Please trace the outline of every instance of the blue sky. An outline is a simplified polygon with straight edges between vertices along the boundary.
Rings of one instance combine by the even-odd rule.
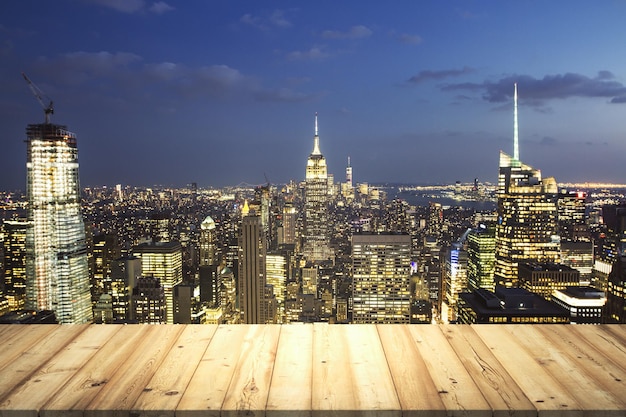
[[[39,1],[24,0],[0,2],[0,127],[2,131],[0,189],[25,189],[25,125],[43,121],[43,112],[20,74],[23,70],[56,104],[52,122],[64,124],[78,136],[81,184],[85,186],[122,184],[181,186],[194,181],[203,187],[265,182],[265,175],[274,183],[303,179],[306,159],[313,146],[314,113],[318,111],[321,149],[337,181],[344,181],[347,156],[351,157],[355,182],[439,183],[474,180],[495,181],[500,149],[512,154],[512,98],[514,81],[519,87],[520,159],[561,182],[604,181],[626,183],[626,24],[626,1],[353,1],[231,1],[75,0]]]

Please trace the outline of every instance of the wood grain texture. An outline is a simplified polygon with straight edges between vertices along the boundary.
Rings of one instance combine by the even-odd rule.
[[[0,380],[0,400],[4,400],[13,388],[22,384],[44,363],[50,359],[87,328],[86,326],[61,327],[48,325],[35,325],[36,327],[20,335],[15,335],[7,345],[2,345],[2,361],[4,365],[1,372],[3,376]],[[24,340],[24,346],[20,348],[20,340]]]
[[[245,325],[221,325],[217,329],[176,409],[176,416],[194,416],[219,417],[234,372],[240,358],[240,354],[248,329]]]
[[[558,376],[551,373],[545,366],[545,362],[535,356],[536,352],[527,350],[515,335],[525,327],[532,328],[532,325],[504,325],[495,327],[491,325],[477,325],[472,327],[501,363],[506,367],[507,371],[524,392],[537,409],[540,417],[547,416],[570,416],[583,417],[583,409],[574,396],[564,387],[559,383]]]
[[[232,416],[264,416],[266,407],[281,326],[253,325],[241,325],[247,329],[247,333],[243,341],[239,359],[222,405],[221,416],[227,417]]]
[[[449,325],[440,327],[444,335],[486,400],[494,411],[494,417],[513,415],[521,417],[537,416],[537,410],[521,389],[508,373],[503,365],[497,359],[470,326]]]
[[[449,414],[455,416],[492,417],[492,409],[479,388],[450,345],[438,326],[426,326],[410,326],[409,328],[414,341],[427,366],[430,375],[438,389],[442,400]]]
[[[163,362],[146,387],[141,393],[132,408],[134,416],[174,416],[176,408],[189,383],[217,328],[216,324],[208,326],[186,326]]]
[[[111,378],[102,388],[91,402],[85,409],[84,416],[91,417],[126,416],[143,390],[144,390],[154,374],[157,370],[184,328],[184,326],[169,326],[163,327],[155,325],[148,325],[144,335],[139,339],[139,343],[135,344],[133,351],[127,356],[116,355],[125,365],[116,371]],[[121,339],[116,342],[121,344]]]
[[[292,325],[126,325],[96,325],[64,326],[14,325],[0,330],[5,337],[0,353],[0,416],[58,417],[153,416],[268,416],[275,417],[308,416],[527,417],[626,417],[626,326],[614,325],[333,325],[317,323]]]
[[[390,326],[386,325],[378,325],[377,328],[385,354],[386,360],[390,370],[401,407],[403,411],[403,416],[428,417],[445,417],[447,413],[438,389],[421,354],[420,353],[407,325]]]
[[[389,368],[387,367],[383,349],[375,325],[352,325],[346,326],[315,323],[313,337],[314,352],[313,357],[312,401],[313,416],[324,416],[368,415],[377,416],[401,416],[401,410]]]
[[[312,401],[311,394],[313,350],[313,324],[308,324],[283,326],[282,325],[278,344],[266,410],[266,416],[277,417],[285,416],[298,417],[306,417],[311,415],[311,409]]]
[[[10,394],[6,396],[0,404],[1,416],[37,416],[41,407],[51,399],[55,393],[64,387],[78,370],[109,340],[119,330],[119,326],[88,326],[71,325],[69,326],[62,326],[56,331],[60,333],[80,331],[78,336],[74,338],[54,355],[42,363],[38,369],[31,375],[29,379],[13,388]]]

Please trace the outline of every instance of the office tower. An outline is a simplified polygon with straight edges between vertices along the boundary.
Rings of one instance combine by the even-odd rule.
[[[174,324],[173,288],[182,282],[182,248],[179,242],[157,242],[155,243],[143,243],[133,248],[132,252],[141,259],[142,270],[143,276],[152,276],[160,279],[160,284],[163,288],[165,300],[166,324]]]
[[[113,313],[112,296],[109,294],[102,294],[99,298],[95,303],[93,307],[93,323],[98,324],[109,324],[113,322]]]
[[[265,311],[264,299],[266,279],[265,272],[265,259],[266,253],[264,236],[261,223],[261,218],[255,214],[250,214],[242,218],[241,232],[239,244],[239,307],[241,311],[242,323],[249,324],[261,324],[265,323]]]
[[[527,289],[529,291],[540,295],[547,299],[550,299],[555,290],[561,290],[573,286],[580,286],[580,275],[579,271],[561,264],[526,262],[520,262],[518,266],[518,280],[519,287]]]
[[[138,277],[133,288],[131,303],[131,321],[143,324],[162,324],[166,323],[166,302],[164,288],[161,284],[160,279],[155,277]]]
[[[78,154],[76,136],[64,126],[48,123],[42,124],[32,124],[27,126],[27,193],[29,205],[28,220],[32,225],[26,238],[27,255],[26,260],[26,308],[36,310],[54,310],[59,324],[86,323],[92,322],[91,298],[84,224],[81,211],[78,167]]]
[[[372,234],[353,234],[352,240],[353,274],[353,323],[410,323],[411,294],[410,287],[411,237],[407,234],[394,234],[390,233]]]
[[[522,163],[519,159],[517,120],[517,85],[515,85],[514,105],[514,157],[508,155],[501,151],[500,156],[498,187],[498,220],[496,228],[496,251],[495,280],[498,285],[517,286],[518,263],[522,261],[560,263],[560,244],[558,234],[558,223],[557,206],[558,192],[555,178],[542,179],[540,171]]]
[[[288,253],[285,251],[274,251],[272,252],[268,252],[266,258],[266,283],[272,287],[274,296],[277,304],[276,308],[277,312],[277,323],[284,323],[285,308],[286,288],[287,280],[289,276],[289,270],[290,262]]]
[[[217,233],[215,221],[208,215],[202,222],[200,226],[200,265],[218,265]]]
[[[9,310],[13,311],[24,308],[26,299],[26,237],[31,224],[24,220],[8,220],[3,222],[4,236],[3,246],[4,260],[4,289],[9,305]]]
[[[199,249],[200,257],[199,268],[200,294],[200,301],[212,303],[218,306],[219,302],[219,291],[218,268],[219,266],[217,244],[217,231],[215,221],[208,215],[200,225],[200,236]]]
[[[222,310],[224,323],[229,324],[235,324],[240,322],[240,315],[237,308],[238,299],[237,296],[237,287],[235,278],[232,270],[223,264],[219,268],[219,280],[221,284],[220,289],[220,305]]]
[[[117,236],[109,234],[98,235],[93,237],[92,254],[91,260],[92,264],[91,295],[93,304],[97,303],[101,295],[106,294],[111,294],[111,277],[110,272],[111,262],[121,256],[121,249],[118,241]]]
[[[331,255],[328,232],[328,178],[326,161],[320,150],[317,117],[316,113],[315,120],[315,125],[314,148],[307,161],[305,180],[304,223],[304,243],[303,252],[309,261],[318,261],[327,260]]]
[[[590,241],[591,237],[586,221],[586,192],[575,191],[560,190],[558,197],[558,216],[559,234],[561,243],[565,242]]]
[[[472,291],[479,288],[483,288],[493,291],[495,288],[494,279],[495,257],[495,227],[487,227],[481,224],[481,227],[474,229],[467,235],[468,277],[468,289]]]
[[[445,257],[444,270],[444,278],[442,282],[442,295],[444,303],[447,308],[447,317],[448,321],[452,322],[456,321],[458,294],[467,290],[468,286],[468,254],[461,243],[453,243],[448,249]],[[442,319],[446,319],[445,314]],[[446,311],[445,308],[442,313]]]
[[[111,289],[113,317],[113,321],[122,323],[129,322],[131,317],[131,299],[135,282],[138,277],[142,276],[141,259],[133,256],[127,256],[116,259],[111,262]]]
[[[283,237],[282,242],[285,244],[297,244],[296,227],[296,220],[297,222],[296,210],[292,202],[286,202],[283,209]]]
[[[443,224],[443,209],[440,203],[429,202],[428,227],[428,234],[437,238],[441,235]]]

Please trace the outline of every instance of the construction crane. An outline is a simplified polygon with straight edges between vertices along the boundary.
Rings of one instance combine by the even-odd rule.
[[[50,115],[54,113],[53,103],[51,99],[40,89],[28,78],[24,72],[22,72],[22,76],[28,84],[32,92],[41,105],[44,111],[45,117],[45,124],[50,124]],[[46,101],[50,102],[49,104],[45,105]]]

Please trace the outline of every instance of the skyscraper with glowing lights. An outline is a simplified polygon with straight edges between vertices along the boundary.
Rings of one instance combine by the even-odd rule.
[[[331,252],[329,244],[328,225],[328,200],[329,196],[328,187],[328,177],[326,161],[320,150],[319,142],[317,113],[315,119],[315,128],[314,145],[312,153],[308,156],[305,177],[305,197],[304,206],[305,212],[304,221],[303,252],[309,261],[319,261],[326,260],[331,256]]]
[[[26,236],[26,308],[37,310],[54,310],[59,323],[66,324],[89,323],[92,319],[92,314],[89,275],[84,224],[81,212],[80,198],[78,154],[76,136],[63,126],[47,122],[43,124],[32,124],[27,126],[27,194],[29,205],[28,220],[32,225]]]
[[[514,98],[514,156],[512,157],[501,151],[500,156],[498,187],[498,220],[496,228],[496,246],[495,283],[508,286],[516,286],[518,278],[518,262],[527,262],[560,263],[560,243],[558,233],[558,189],[555,179],[551,177],[542,179],[541,171],[521,162],[519,158],[517,103],[517,85],[516,83]]]

